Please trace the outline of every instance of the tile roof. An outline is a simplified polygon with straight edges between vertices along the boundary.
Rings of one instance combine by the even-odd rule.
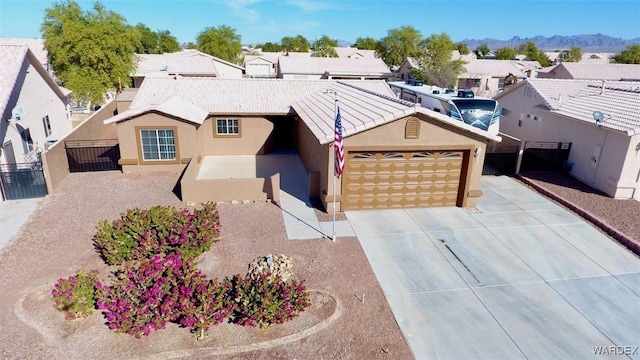
[[[335,47],[336,52],[339,58],[367,58],[372,59],[377,58],[375,50],[363,50],[353,47]]]
[[[279,64],[280,72],[284,74],[324,74],[325,72],[334,73],[367,74],[389,74],[392,72],[385,63],[381,59],[377,58],[372,59],[366,58],[357,59],[341,58],[327,58],[321,57],[297,58],[285,57],[283,56],[279,58]]]
[[[526,78],[527,76],[516,65],[519,61],[505,60],[489,60],[481,59],[479,60],[471,60],[464,64],[465,70],[467,71],[460,75],[461,78],[476,78],[484,76],[499,77],[505,78],[510,73],[519,78]]]
[[[196,57],[184,54],[180,53],[152,54],[138,54],[139,60],[135,76],[143,76],[155,74],[203,74],[218,75],[215,64],[212,60],[204,57]]]
[[[499,138],[449,117],[398,99],[384,80],[307,80],[251,79],[185,78],[150,77],[146,79],[126,114],[122,113],[122,118],[106,120],[111,122],[124,120],[145,112],[151,111],[172,98],[178,98],[211,114],[248,115],[286,115],[295,111],[323,144],[333,141],[333,116],[334,98],[326,93],[327,89],[337,90],[346,136],[416,113],[422,113],[480,136],[499,142]]]
[[[571,75],[573,79],[614,80],[640,80],[640,65],[632,64],[610,64],[588,63],[575,63],[563,62],[556,66],[560,67],[564,67]]]
[[[48,63],[49,65],[48,57],[48,53],[44,47],[44,39],[11,38],[0,38],[0,45],[27,45],[31,51],[41,64],[48,70]]]
[[[131,108],[111,118],[104,120],[104,124],[108,124],[120,122],[150,112],[160,112],[166,114],[198,124],[202,124],[209,114],[209,111],[203,109],[189,102],[177,95],[175,95],[158,104],[149,104],[141,107]]]
[[[500,141],[499,137],[490,135],[486,132],[442,114],[423,108],[419,105],[399,99],[394,96],[388,96],[365,90],[351,84],[337,82],[332,88],[337,91],[344,138],[355,134],[396,120],[404,117],[420,113],[475,134],[496,141]],[[334,96],[326,91],[316,91],[316,92],[295,102],[292,106],[296,113],[318,139],[321,144],[327,144],[334,141],[335,103]]]
[[[603,90],[603,81],[595,80],[540,79],[527,79],[510,90],[498,95],[496,100],[522,86],[530,86],[543,99],[545,106],[552,112],[589,123],[594,125],[593,111],[599,111],[605,114],[605,121],[600,125],[605,128],[623,132],[631,135],[640,133],[640,83],[636,82],[612,81],[605,81]]]
[[[0,117],[4,118],[4,114],[15,85],[23,63],[26,55],[29,50],[28,46],[23,44],[24,45],[0,45]]]
[[[190,102],[212,113],[225,114],[248,114],[281,115],[288,114],[292,103],[319,90],[325,89],[336,81],[329,80],[294,80],[272,79],[231,79],[184,77],[147,77],[140,88],[137,95],[131,105],[132,108],[161,102],[176,94]],[[373,80],[361,81],[352,80],[343,82],[357,84],[361,87],[393,97],[393,93],[383,80],[377,81]]]

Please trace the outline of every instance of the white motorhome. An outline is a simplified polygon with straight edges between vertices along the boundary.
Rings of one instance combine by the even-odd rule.
[[[411,79],[404,82],[387,82],[391,88],[401,99],[419,104],[423,107],[441,113],[495,135],[497,135],[499,130],[499,122],[500,112],[497,101],[489,98],[475,97],[474,93],[470,90],[461,90],[447,89],[429,85],[425,85],[420,81]]]

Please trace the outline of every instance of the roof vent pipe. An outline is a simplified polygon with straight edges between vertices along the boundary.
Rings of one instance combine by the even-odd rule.
[[[605,91],[605,80],[602,80],[602,85],[600,95],[603,95]]]

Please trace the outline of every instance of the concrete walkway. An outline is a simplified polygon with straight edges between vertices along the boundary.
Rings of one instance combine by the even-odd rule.
[[[269,165],[270,172],[280,172],[280,205],[288,238],[294,240],[329,238],[333,236],[333,225],[332,221],[322,222],[318,220],[308,195],[308,174],[297,153],[269,155],[272,160]],[[336,221],[335,227],[336,237],[356,236],[347,220],[342,221]]]
[[[0,251],[4,248],[36,209],[41,198],[31,198],[33,199],[12,200],[0,202]]]
[[[640,259],[577,216],[509,178],[492,176],[482,178],[482,196],[475,212],[459,208],[438,208],[402,210],[350,211],[346,214],[368,258],[403,333],[417,359],[561,359],[608,358],[594,353],[599,351],[620,358],[640,359]]]

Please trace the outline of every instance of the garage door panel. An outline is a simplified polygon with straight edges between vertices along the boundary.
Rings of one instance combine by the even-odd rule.
[[[348,153],[343,186],[343,209],[368,209],[437,206],[455,206],[457,201],[462,171],[463,151],[449,151],[397,152],[389,151],[387,152],[366,152]]]

